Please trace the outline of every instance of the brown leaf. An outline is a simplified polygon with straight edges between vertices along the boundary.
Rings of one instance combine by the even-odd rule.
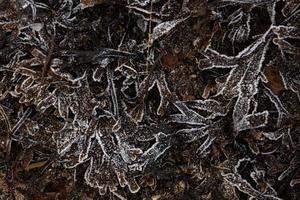
[[[80,1],[83,5],[90,6],[99,5],[102,4],[107,3],[110,1],[108,0],[82,0]]]
[[[174,187],[174,190],[176,194],[180,194],[183,193],[186,187],[185,182],[183,181],[178,182]]]
[[[283,80],[279,70],[272,65],[271,64],[267,64],[265,68],[264,73],[268,81],[267,86],[271,89],[273,93],[277,95],[281,93],[281,92],[285,90],[285,88]]]
[[[210,96],[211,93],[216,91],[216,84],[210,84],[212,83],[208,84],[207,83],[206,87],[205,87],[203,92],[202,95],[203,98],[206,99]]]
[[[48,161],[47,160],[45,161],[41,161],[34,163],[32,163],[25,169],[30,170],[37,168],[40,168],[44,166]]]
[[[170,51],[169,51],[165,54],[167,55],[164,55],[162,59],[163,61],[164,66],[165,66],[169,68],[173,68],[177,63],[178,65],[179,60],[177,55]]]

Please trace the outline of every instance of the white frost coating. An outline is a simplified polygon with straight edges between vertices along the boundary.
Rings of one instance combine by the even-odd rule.
[[[260,48],[265,45],[266,41],[266,40],[270,34],[271,31],[273,27],[272,25],[262,36],[250,45],[240,52],[239,53],[236,57],[239,58],[245,57],[251,54],[255,53],[256,50]]]
[[[276,11],[276,3],[278,2],[273,2],[272,4],[268,5],[267,4],[267,9],[269,13],[270,18],[272,25],[275,25],[276,23],[276,17],[275,19]]]
[[[258,4],[271,3],[279,0],[221,0],[224,2],[230,2],[244,4]]]
[[[149,163],[153,163],[171,147],[170,142],[170,137],[169,137],[165,134],[161,132],[159,132],[154,136],[156,140],[156,141],[148,150],[144,152],[141,156],[134,164],[128,166],[130,170],[135,170],[142,171]]]
[[[262,112],[244,116],[242,120],[239,122],[238,126],[238,130],[241,131],[249,129],[254,129],[263,127],[267,125],[268,121],[269,112],[268,111],[264,111]]]
[[[169,21],[163,22],[154,27],[153,31],[151,35],[151,44],[156,40],[163,36],[167,34],[173,29],[180,23],[186,20],[188,18],[183,18],[185,19],[180,19]]]
[[[214,138],[216,137],[212,138],[208,136],[207,138],[201,145],[197,150],[196,152],[200,154],[200,155],[204,155],[207,150],[212,144],[212,142],[216,139]]]
[[[44,26],[44,23],[33,23],[35,24],[31,24],[30,27],[31,29],[38,32],[41,31]]]
[[[250,183],[249,183],[240,176],[239,174],[235,173],[230,173],[226,174],[223,174],[224,179],[231,185],[235,187],[242,192],[249,195],[251,198],[249,199],[266,200],[281,200],[281,198],[279,198],[273,195],[269,195],[261,192],[253,188]]]
[[[299,39],[300,37],[300,29],[296,27],[290,26],[286,26],[281,25],[277,26],[273,26],[273,29],[272,29],[274,33],[279,37],[277,38],[284,38],[282,39],[288,38]]]
[[[287,127],[283,128],[282,128],[274,132],[263,132],[263,135],[270,140],[275,140],[275,141],[283,137],[283,135],[288,133],[290,128],[285,128]]]
[[[223,101],[219,101],[212,99],[208,99],[206,100],[195,100],[186,102],[187,105],[192,108],[196,108],[197,109],[206,111],[211,113],[208,117],[207,115],[207,119],[213,119],[217,117],[218,116],[224,116],[228,114],[230,102],[228,103],[226,102],[225,104]]]
[[[228,36],[232,42],[234,49],[234,43],[235,41],[240,42],[247,40],[249,36],[250,32],[250,21],[251,17],[250,13],[246,13],[239,9],[238,12],[234,12],[229,18],[231,20],[228,25],[231,27],[232,27],[230,31]]]
[[[298,169],[299,164],[300,162],[299,158],[295,157],[291,160],[289,167],[283,172],[282,173],[278,178],[279,181],[283,180],[285,178],[291,173],[297,169]]]
[[[280,38],[274,38],[273,41],[273,43],[277,45],[283,53],[284,52],[291,54],[299,54],[300,50],[300,48],[298,47],[293,46],[293,45],[286,41]]]
[[[196,125],[204,125],[210,120],[208,120],[204,117],[200,115],[196,112],[188,108],[183,102],[178,101],[174,103],[174,104],[181,113],[182,114],[175,114],[170,116],[170,121],[180,123],[184,123]]]
[[[278,113],[277,126],[279,127],[282,121],[283,116],[286,115],[290,115],[290,114],[283,105],[280,99],[274,94],[273,93],[269,88],[265,87],[264,86],[263,90],[267,96],[268,96],[270,101],[274,104],[276,108]]]
[[[199,139],[204,137],[204,136],[208,135],[208,132],[204,129],[208,127],[205,127],[201,128],[196,128],[186,129],[182,129],[176,132],[175,135],[179,135],[184,137],[187,143],[192,142]]]
[[[79,138],[78,137],[78,130],[71,125],[66,123],[64,127],[59,131],[58,132],[59,135],[58,138],[54,138],[55,141],[56,139],[57,144],[57,148],[58,154],[62,155],[66,153],[70,148],[72,144],[76,142]]]

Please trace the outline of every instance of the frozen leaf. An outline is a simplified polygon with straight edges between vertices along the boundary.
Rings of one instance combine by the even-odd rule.
[[[299,40],[300,36],[300,29],[296,27],[292,26],[286,26],[281,25],[277,26],[273,26],[272,28],[273,32],[277,35],[277,37],[281,39],[292,38],[296,39],[298,38]]]
[[[300,159],[296,156],[291,160],[291,162],[288,168],[283,172],[281,174],[278,178],[278,180],[282,180],[291,174],[294,170],[298,169],[300,163]]]
[[[243,11],[239,10],[239,12],[236,12],[232,15],[229,18],[230,21],[228,25],[231,27],[230,31],[228,36],[233,43],[233,45],[235,41],[240,42],[247,40],[250,34],[250,21],[251,17],[249,13],[244,13]]]
[[[254,198],[260,200],[280,200],[280,198],[273,195],[264,194],[253,188],[250,183],[249,183],[240,176],[239,174],[229,173],[230,174],[225,174],[223,175],[225,180],[226,181],[230,184],[234,186],[239,190],[244,193],[249,195],[252,198],[250,199]]]
[[[73,130],[72,125],[66,123],[62,129],[55,134],[58,136],[54,137],[54,139],[57,143],[57,150],[60,155],[62,155],[66,153],[68,151],[72,144],[78,140],[78,136],[79,136],[78,130]]]
[[[242,120],[240,121],[238,126],[238,130],[243,131],[243,130],[252,129],[260,128],[266,126],[268,122],[268,118],[269,114],[267,111],[263,111],[265,112],[257,113],[253,114],[244,116]]]
[[[204,65],[203,66],[200,60],[199,65],[200,69],[204,70],[206,69],[225,68],[233,68],[238,66],[234,57],[230,57],[226,55],[221,54],[214,50],[210,48],[209,48],[203,53],[209,62],[208,65],[205,65],[205,60],[202,60],[202,61]]]
[[[85,6],[90,7],[91,6],[103,4],[109,2],[108,0],[80,0],[80,3],[84,5]]]
[[[267,138],[271,140],[277,140],[281,138],[283,138],[281,137],[289,131],[289,128],[282,128],[280,129],[279,129],[273,132],[263,132],[263,135]]]
[[[273,93],[270,89],[265,87],[263,90],[268,97],[269,97],[270,101],[274,104],[276,108],[278,113],[277,126],[280,126],[282,119],[284,115],[289,116],[290,114],[286,109],[279,98],[278,97],[277,95],[273,94]]]
[[[108,85],[109,91],[110,89],[110,94],[112,99],[113,107],[113,112],[112,112],[117,118],[119,114],[119,106],[116,90],[114,82],[114,74],[113,70],[112,70],[108,68],[107,71],[106,76],[107,74]]]
[[[232,101],[227,102],[227,101],[222,100],[218,101],[214,99],[208,99],[206,100],[195,100],[186,102],[186,104],[190,107],[209,112],[210,114],[211,115],[207,116],[207,119],[213,119],[219,116],[226,116],[229,111],[230,107],[231,104],[232,106]]]
[[[109,163],[106,161],[102,161],[101,154],[99,155],[91,158],[89,167],[88,168],[85,173],[85,177],[84,175],[85,180],[91,187],[98,188],[100,195],[104,195],[107,191],[107,187],[108,188],[110,184],[112,188],[117,185],[117,181],[115,177],[115,176],[110,169]]]
[[[153,28],[153,33],[152,31],[150,43],[152,44],[155,41],[166,35],[179,24],[187,19],[188,18],[184,18],[182,19],[178,19],[170,21],[163,22],[159,24]]]
[[[63,56],[68,57],[74,57],[78,59],[81,63],[90,63],[101,64],[101,67],[106,67],[108,64],[110,60],[109,58],[135,58],[138,56],[137,54],[128,52],[111,49],[105,48],[100,48],[99,50],[95,51],[88,51],[74,50],[62,51],[60,52]]]
[[[298,52],[299,54],[300,48],[294,46],[288,42],[282,39],[276,38],[274,38],[273,41],[273,43],[277,45],[283,52],[291,54],[296,54],[297,56]]]
[[[156,133],[155,138],[156,142],[146,151],[142,154],[140,158],[136,161],[136,163],[130,166],[129,166],[131,170],[137,170],[141,171],[145,169],[146,166],[153,163],[154,162],[161,156],[165,153],[165,151],[171,147],[170,142],[170,137],[161,132],[157,134]]]
[[[224,2],[231,2],[235,3],[248,4],[253,4],[257,5],[255,4],[259,5],[257,4],[271,3],[277,0],[221,0]]]
[[[209,132],[205,131],[205,128],[208,128],[206,127],[204,128],[196,128],[186,129],[182,129],[176,132],[176,135],[178,135],[183,138],[184,138],[185,141],[189,143],[190,142],[192,142],[201,138],[205,137],[208,133]]]
[[[196,112],[191,109],[190,109],[182,102],[178,101],[174,103],[174,104],[181,113],[182,114],[174,114],[170,116],[170,121],[172,122],[181,123],[185,123],[193,125],[203,125],[207,123],[208,121],[206,118],[200,115]]]
[[[294,179],[290,181],[290,186],[293,187],[298,184],[300,184],[300,178],[296,179]]]
[[[281,13],[282,11],[283,15],[287,17],[288,16],[295,12],[300,5],[300,1],[298,0],[288,0],[290,1],[286,1],[285,5],[282,10]]]
[[[208,136],[207,138],[201,145],[197,150],[196,152],[203,156],[204,154],[205,156],[206,152],[208,149],[212,144],[212,143],[215,139],[216,138],[212,138]]]
[[[275,95],[278,95],[281,91],[285,90],[285,85],[283,79],[283,77],[280,71],[273,66],[271,65],[267,65],[265,68],[264,73],[268,81],[266,85],[270,88]]]

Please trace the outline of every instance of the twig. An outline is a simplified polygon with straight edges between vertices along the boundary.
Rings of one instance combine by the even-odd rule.
[[[42,80],[44,81],[45,78],[49,69],[50,63],[54,48],[55,43],[54,42],[55,38],[55,34],[54,32],[51,36],[50,47],[49,46],[49,51],[44,64],[42,71]]]
[[[10,158],[11,146],[12,140],[12,136],[17,132],[24,122],[29,115],[31,114],[32,110],[31,108],[28,108],[20,119],[11,130],[7,136],[6,153],[6,160],[7,162]]]
[[[11,125],[7,116],[2,106],[0,104],[0,113],[3,117],[6,125],[7,130],[6,134],[7,132],[5,144],[6,152],[6,157],[7,159],[10,153],[11,139],[11,137],[10,139],[11,133]]]

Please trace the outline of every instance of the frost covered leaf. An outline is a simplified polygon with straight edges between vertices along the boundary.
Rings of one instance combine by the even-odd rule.
[[[244,13],[243,11],[239,10],[239,12],[236,12],[228,18],[231,20],[228,25],[231,27],[230,31],[228,36],[233,43],[233,45],[235,41],[240,42],[247,40],[250,34],[250,21],[251,17],[249,13]]]
[[[243,131],[243,130],[252,129],[260,128],[266,126],[268,122],[268,118],[269,114],[268,111],[263,111],[265,112],[257,113],[253,114],[244,116],[242,120],[240,121],[238,127],[239,125],[238,130]]]
[[[234,97],[238,96],[234,109],[233,114],[233,118],[236,130],[239,131],[239,124],[242,119],[247,115],[250,109],[250,104],[251,100],[258,91],[259,74],[261,73],[262,65],[264,61],[269,42],[265,39],[269,36],[268,32],[252,44],[239,53],[236,57],[230,57],[223,55],[221,55],[214,51],[209,49],[206,51],[205,55],[208,59],[213,60],[209,62],[211,62],[211,68],[229,68],[233,66],[233,68],[228,76],[226,81],[224,85],[217,94],[225,97],[230,99]],[[213,55],[215,57],[219,59],[211,59]]]
[[[300,1],[298,0],[288,0],[290,1],[286,1],[285,5],[282,10],[283,11],[281,11],[283,15],[287,17],[288,16],[294,13],[300,5]]]
[[[270,89],[266,88],[263,89],[263,90],[268,97],[269,97],[270,101],[274,104],[276,108],[278,113],[277,126],[280,126],[282,120],[284,115],[287,116],[291,115],[290,114],[284,106],[281,101],[278,97],[277,95],[273,94],[273,93]]]
[[[156,141],[148,150],[144,152],[141,156],[136,162],[136,163],[130,166],[129,167],[133,170],[137,170],[141,171],[145,169],[146,166],[151,164],[154,162],[161,156],[165,153],[165,151],[171,147],[170,142],[171,138],[164,134],[165,133],[160,132],[155,135],[155,139]]]
[[[59,131],[58,130],[57,136],[53,139],[57,141],[57,149],[59,154],[62,155],[66,153],[74,142],[78,139],[79,134],[78,131],[73,129],[71,124],[65,124],[63,128]]]
[[[270,140],[277,140],[281,138],[281,136],[282,138],[285,133],[286,135],[289,130],[289,128],[282,128],[280,129],[279,129],[273,132],[263,132],[263,135]]]
[[[299,40],[300,36],[300,29],[296,27],[292,26],[286,26],[281,25],[277,26],[274,26],[272,29],[274,33],[278,36],[278,38],[282,39],[291,38],[297,39],[298,38]]]
[[[274,40],[273,38],[273,43],[277,45],[283,52],[291,54],[296,54],[297,56],[298,52],[299,54],[300,48],[294,46],[288,42],[282,39],[275,38]]]
[[[288,168],[283,172],[281,174],[278,178],[278,180],[282,180],[291,174],[294,170],[298,169],[298,168],[300,164],[300,158],[296,155],[291,161],[291,162]]]
[[[175,135],[179,135],[180,137],[184,138],[184,139],[187,143],[192,142],[201,138],[205,137],[208,133],[209,132],[205,131],[206,130],[204,129],[208,127],[202,127],[204,128],[196,128],[186,129],[182,129],[178,131],[177,131]]]
[[[207,123],[208,121],[206,118],[200,115],[196,112],[186,106],[186,104],[180,101],[178,101],[174,103],[174,104],[181,113],[182,114],[174,114],[170,116],[170,121],[172,122],[181,123],[185,123],[193,125],[203,125]]]
[[[285,88],[285,84],[284,82],[282,73],[276,68],[270,64],[265,67],[264,74],[266,77],[268,82],[266,84],[271,90],[275,95],[277,95],[281,92],[287,88]]]
[[[257,5],[267,3],[271,3],[277,0],[221,0],[224,2],[230,2],[244,4],[253,4]]]
[[[108,0],[80,0],[80,3],[86,6],[92,6],[102,4],[108,2]]]
[[[163,22],[159,24],[153,28],[153,33],[152,31],[150,43],[152,44],[153,42],[166,35],[179,24],[187,19],[188,18],[184,18],[182,19],[178,19],[170,21]]]
[[[202,64],[200,59],[200,62],[198,64],[200,68],[200,69],[205,70],[205,69],[224,68],[233,68],[238,66],[234,57],[226,56],[228,55],[221,54],[214,50],[210,48],[209,48],[203,53],[207,60],[202,60],[203,63]],[[204,63],[208,61],[208,63],[206,64]]]
[[[91,158],[89,167],[88,168],[85,173],[85,177],[84,175],[85,180],[90,186],[98,189],[100,194],[103,195],[108,191],[106,190],[114,190],[116,187],[118,182],[116,177],[114,173],[110,170],[110,166],[108,161],[107,160],[103,160],[101,156],[101,153],[97,153],[99,154]]]
[[[124,51],[122,51],[106,48],[101,48],[96,51],[91,51],[85,50],[87,51],[77,50],[72,50],[62,51],[60,52],[63,56],[68,57],[72,57],[78,59],[79,62],[83,64],[85,63],[89,63],[100,64],[100,66],[104,68],[111,62],[111,58],[134,58],[138,55],[137,54]]]
[[[206,112],[212,113],[206,118],[211,119],[212,119],[218,116],[226,116],[229,111],[230,107],[233,101],[227,102],[223,100],[218,101],[214,99],[208,99],[206,100],[195,100],[186,102],[186,106],[187,105],[190,107],[195,108],[201,110],[208,111]]]
[[[245,180],[238,174],[230,173],[226,174],[223,174],[225,181],[234,186],[239,190],[244,193],[248,195],[253,199],[253,198],[261,200],[279,200],[282,198],[275,197],[277,196],[265,194],[253,188],[250,183],[249,183]]]
[[[132,3],[134,5],[138,5],[143,7],[148,5],[151,3],[149,2],[156,3],[160,1],[162,0],[133,0]]]
[[[205,156],[205,155],[212,144],[212,143],[215,139],[216,138],[212,138],[208,136],[206,139],[197,150],[196,152],[200,154],[201,156]]]
[[[286,40],[284,40],[289,38],[296,39],[300,39],[300,29],[296,27],[290,26],[284,26],[280,25],[282,26],[277,26],[273,27],[273,31],[276,35],[278,37],[273,39],[273,43],[277,45],[281,51],[287,53],[291,54],[295,54],[297,55],[300,49],[299,47],[297,47],[290,43]]]
[[[290,186],[293,187],[298,184],[300,184],[300,178],[296,179],[294,179],[290,181]]]
[[[39,1],[35,0],[7,1],[1,0],[0,21],[0,127],[5,127],[0,139],[0,160],[7,175],[6,179],[14,185],[16,190],[31,194],[43,192],[47,197],[52,194],[52,183],[60,182],[62,165],[75,175],[62,180],[64,185],[70,185],[68,181],[77,183],[67,195],[53,194],[58,199],[88,198],[153,199],[187,199],[186,194],[199,199],[237,199],[241,197],[252,199],[277,199],[290,191],[292,197],[297,197],[299,192],[290,188],[299,184],[298,168],[299,122],[298,104],[300,87],[300,77],[298,72],[300,31],[298,26],[299,10],[298,0],[285,1],[269,0],[229,0],[213,1],[185,0],[181,1],[141,0],[79,0]],[[41,188],[27,187],[31,182],[18,173],[19,164],[28,165],[29,161],[25,159],[27,151],[34,152],[32,161],[48,158],[49,162],[42,171],[48,178],[41,180]],[[95,196],[92,190],[81,185],[87,185],[99,191],[101,197]],[[28,190],[17,188],[21,179]],[[277,185],[291,185],[283,189]]]

